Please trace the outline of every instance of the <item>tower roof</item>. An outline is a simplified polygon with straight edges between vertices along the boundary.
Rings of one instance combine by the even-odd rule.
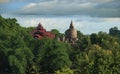
[[[70,28],[74,28],[72,19],[71,22],[69,29]]]
[[[41,23],[39,23],[37,29],[41,30],[44,29]]]
[[[42,27],[42,24],[40,23],[37,25]]]

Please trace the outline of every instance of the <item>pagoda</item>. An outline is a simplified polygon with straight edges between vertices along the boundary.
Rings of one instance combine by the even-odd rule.
[[[74,27],[74,26],[72,19],[69,27],[70,28],[65,31],[65,35],[63,35],[63,36],[58,38],[58,41],[67,42],[65,43],[70,43],[71,45],[75,45],[76,44],[78,40],[77,35],[77,31]]]
[[[36,38],[40,39],[45,37],[50,38],[55,38],[55,34],[51,33],[50,31],[46,31],[46,29],[44,29],[41,23],[39,23],[35,30],[33,32],[33,37]]]

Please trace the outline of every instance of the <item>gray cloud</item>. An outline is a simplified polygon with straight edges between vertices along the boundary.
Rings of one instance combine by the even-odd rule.
[[[106,17],[120,17],[120,0],[10,0],[11,2],[18,1],[22,1],[20,2],[26,1],[24,2],[29,2],[29,4],[23,7],[17,11],[13,13],[20,14],[35,15],[80,15],[91,16]]]
[[[116,0],[106,3],[99,4],[97,7],[100,8],[110,8],[119,9],[120,7],[120,0]]]
[[[95,16],[110,17],[120,17],[120,12],[119,14],[120,8],[120,1],[116,0],[68,0],[70,1],[66,0],[49,0],[51,1],[45,0],[44,2],[36,3],[32,4],[32,3],[24,7],[23,8],[20,12],[22,14],[33,14],[37,15],[35,14],[47,15],[45,14],[50,15],[82,15]]]

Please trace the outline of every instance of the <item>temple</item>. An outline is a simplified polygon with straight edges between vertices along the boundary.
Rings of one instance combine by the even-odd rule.
[[[58,37],[58,41],[72,44],[73,45],[77,44],[78,39],[77,36],[77,31],[74,27],[73,22],[72,20],[69,27],[65,32],[65,35]],[[36,38],[40,39],[45,37],[50,38],[55,38],[55,34],[52,33],[48,31],[45,30],[47,29],[44,29],[41,23],[39,23],[35,30],[33,32],[33,37]]]
[[[35,29],[33,33],[33,37],[36,38],[40,39],[44,37],[51,38],[55,38],[55,34],[52,33],[48,31],[45,30],[47,29],[44,29],[41,23],[39,23],[36,29]]]
[[[72,44],[72,45],[76,44],[78,40],[77,35],[77,31],[74,27],[73,22],[72,20],[69,27],[70,28],[65,31],[65,35],[57,39],[60,41]]]
[[[65,33],[65,37],[67,42],[72,43],[74,44],[74,42],[75,44],[78,39],[77,36],[77,31],[74,27],[73,22],[72,20],[69,27],[70,28],[66,30]]]

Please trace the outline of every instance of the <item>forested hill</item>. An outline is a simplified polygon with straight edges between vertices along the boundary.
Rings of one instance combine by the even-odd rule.
[[[120,32],[117,27],[114,27],[110,29],[110,34],[108,34],[104,32],[94,33],[90,35],[85,35],[78,31],[78,39],[77,45],[76,47],[72,47],[69,43],[58,42],[57,39],[58,38],[52,39],[47,38],[39,39],[34,39],[31,34],[34,28],[25,28],[20,26],[15,18],[8,18],[6,19],[1,16],[0,17],[0,74],[120,74]],[[61,35],[58,30],[52,30],[56,35],[56,37],[60,36]]]

